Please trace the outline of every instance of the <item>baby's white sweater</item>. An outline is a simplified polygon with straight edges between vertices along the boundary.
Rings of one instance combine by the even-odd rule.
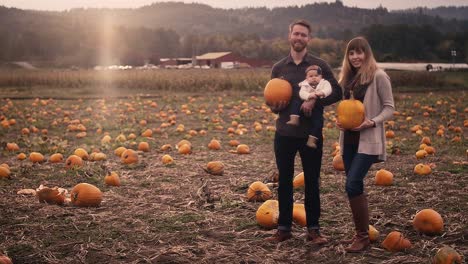
[[[300,88],[299,95],[301,99],[305,101],[309,99],[310,94],[313,92],[320,91],[324,93],[324,96],[320,98],[329,96],[332,92],[332,88],[330,82],[324,79],[322,79],[318,84],[315,89],[305,80],[300,83],[299,84]]]

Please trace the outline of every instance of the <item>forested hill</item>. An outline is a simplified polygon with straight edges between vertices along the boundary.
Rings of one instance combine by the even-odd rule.
[[[445,19],[450,19],[467,20],[468,18],[468,6],[456,7],[452,6],[447,7],[443,6],[444,7],[430,8],[426,8],[422,7],[418,8],[414,8],[402,10],[394,11],[397,13],[409,13],[424,14],[432,16],[438,16]],[[468,5],[468,1],[467,4]]]
[[[264,8],[220,9],[201,4],[188,4],[173,2],[164,2],[150,5],[135,9],[74,9],[62,12],[48,12],[24,11],[2,8],[0,12],[3,27],[17,26],[11,21],[15,21],[25,25],[44,22],[53,25],[58,22],[72,24],[101,24],[104,17],[115,25],[127,27],[166,28],[172,29],[182,35],[192,33],[198,34],[233,33],[254,34],[267,39],[284,36],[288,25],[294,18],[305,18],[312,22],[316,36],[323,38],[343,39],[365,27],[374,24],[390,25],[395,24],[420,25],[431,25],[441,32],[462,30],[468,28],[468,20],[446,20],[439,16],[433,16],[430,10],[440,10],[434,14],[440,15],[445,13],[449,14],[452,9],[445,12],[441,9],[424,9],[424,13],[417,9],[412,12],[389,12],[386,8],[367,9],[343,6],[341,2],[331,3],[318,3],[301,6],[295,6],[269,9]],[[461,12],[467,8],[460,8]],[[54,25],[58,28],[62,25]]]
[[[321,3],[269,9],[264,8],[220,9],[201,4],[188,4],[172,2],[158,3],[134,9],[74,9],[60,12],[23,10],[0,6],[0,62],[24,60],[31,61],[45,61],[53,65],[67,66],[71,65],[90,66],[100,63],[120,63],[140,65],[145,61],[156,62],[162,57],[186,57],[216,51],[231,51],[247,57],[274,60],[282,57],[289,48],[286,38],[289,23],[298,18],[304,18],[312,22],[314,39],[310,49],[333,64],[340,64],[344,42],[357,35],[363,35],[369,38],[374,48],[377,58],[381,60],[418,61],[424,60],[441,61],[451,61],[450,53],[453,49],[457,50],[457,60],[468,61],[468,20],[445,19],[440,15],[430,15],[430,10],[416,10],[412,12],[389,12],[386,8],[367,9],[343,6],[342,2],[338,1],[334,3]]]

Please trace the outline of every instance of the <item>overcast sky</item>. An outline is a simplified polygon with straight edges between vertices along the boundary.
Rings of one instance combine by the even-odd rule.
[[[190,3],[194,2],[203,3],[214,7],[223,8],[258,7],[265,6],[271,8],[275,7],[295,5],[303,5],[316,2],[334,2],[334,0],[330,1],[316,1],[310,0],[308,1],[278,0],[196,0],[160,1],[156,0],[0,0],[0,4],[9,7],[14,7],[22,9],[55,10],[63,10],[80,7],[99,7],[122,8],[136,8],[156,2],[183,2]],[[410,8],[424,6],[422,7],[453,6],[468,6],[468,0],[343,0],[344,5],[348,6],[364,8],[375,8],[381,5],[390,10]]]

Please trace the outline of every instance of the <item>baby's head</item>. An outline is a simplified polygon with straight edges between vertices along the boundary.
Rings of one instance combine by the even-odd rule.
[[[316,85],[319,83],[322,78],[322,70],[319,66],[315,65],[311,65],[313,66],[309,66],[306,70],[306,78],[308,83],[312,85]]]

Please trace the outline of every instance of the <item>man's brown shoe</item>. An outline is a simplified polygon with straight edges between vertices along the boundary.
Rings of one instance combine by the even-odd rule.
[[[291,238],[292,238],[292,234],[290,231],[286,231],[278,230],[272,236],[265,239],[265,240],[270,242],[277,243],[282,242]]]
[[[309,230],[307,236],[307,240],[311,243],[315,245],[323,245],[327,243],[328,243],[328,241],[325,237],[321,236],[317,230]]]

